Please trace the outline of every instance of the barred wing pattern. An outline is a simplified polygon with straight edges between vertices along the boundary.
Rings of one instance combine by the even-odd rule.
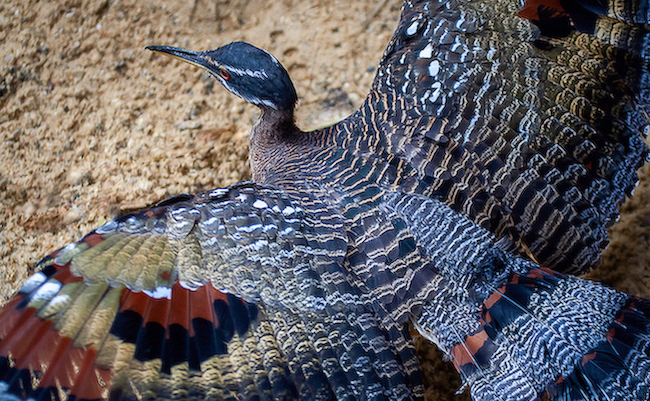
[[[341,269],[348,241],[337,218],[323,210],[317,219],[305,213],[284,191],[246,183],[193,196],[177,196],[157,206],[109,222],[83,238],[43,259],[37,267],[43,269],[29,279],[0,316],[0,398],[60,399],[65,394],[76,399],[299,399],[408,399],[422,390],[417,360],[404,329],[388,332],[380,327],[375,312],[348,281]]]
[[[606,229],[618,217],[618,206],[637,182],[637,170],[649,153],[642,137],[648,134],[650,89],[650,39],[647,28],[649,6],[647,0],[612,2],[609,10],[601,11],[612,18],[593,16],[592,25],[579,32],[574,30],[583,16],[567,13],[557,2],[529,1],[523,12],[519,1],[500,0],[478,1],[455,0],[442,2],[406,1],[400,23],[382,59],[373,87],[361,110],[337,127],[342,146],[360,153],[378,154],[399,168],[399,178],[390,183],[401,190],[437,198],[494,233],[511,240],[518,249],[543,265],[567,272],[583,272],[595,265],[608,241]],[[549,27],[564,31],[564,37],[554,38],[542,35],[555,33]]]

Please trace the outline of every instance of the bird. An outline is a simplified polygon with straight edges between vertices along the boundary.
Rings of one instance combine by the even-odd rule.
[[[648,1],[609,2],[532,0],[524,3],[501,0],[407,0],[367,98],[355,113],[331,126],[308,132],[298,129],[293,115],[299,98],[287,71],[273,55],[244,41],[201,52],[158,45],[146,49],[201,67],[230,92],[260,109],[260,117],[249,133],[252,180],[192,195],[182,194],[109,221],[79,240],[39,260],[35,273],[0,312],[0,399],[69,399],[80,400],[201,399],[406,400],[423,398],[423,381],[408,325],[439,347],[456,368],[474,400],[646,400],[650,398],[650,303],[573,275],[595,266],[607,241],[606,228],[616,220],[620,203],[631,193],[649,151],[642,138],[649,132]]]

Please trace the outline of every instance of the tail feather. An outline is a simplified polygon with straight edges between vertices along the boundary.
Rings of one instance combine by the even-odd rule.
[[[500,286],[496,286],[480,305],[480,313],[476,314],[477,327],[446,349],[456,368],[471,390],[474,400],[518,400],[527,399],[576,400],[650,400],[650,302],[606,288],[600,284],[561,274],[545,268],[534,268],[525,273],[513,273]],[[432,328],[430,323],[441,323],[418,319],[418,329],[435,340],[435,333],[440,327]],[[451,330],[463,333],[464,318],[458,316]]]
[[[565,400],[574,399],[581,394],[589,394],[594,399],[644,400],[650,399],[650,363],[648,359],[649,354],[650,306],[646,300],[630,297],[625,305],[611,324],[610,328],[605,337],[596,347],[585,354],[580,362],[568,376],[561,378],[547,389],[548,396],[554,400]]]

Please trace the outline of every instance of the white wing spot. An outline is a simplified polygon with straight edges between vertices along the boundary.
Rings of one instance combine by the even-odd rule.
[[[213,216],[209,218],[200,223],[202,227],[208,227],[212,228],[215,225],[220,223],[220,219],[216,217]]]
[[[442,86],[440,82],[435,82],[432,86],[433,89],[435,89],[433,93],[429,96],[429,101],[433,103],[436,103],[442,93]]]
[[[431,77],[435,77],[439,74],[440,70],[440,62],[437,60],[433,60],[429,65],[429,69],[428,67],[429,74]]]
[[[463,25],[464,25],[467,20],[466,19],[467,16],[465,12],[461,12],[460,15],[460,17],[456,22],[455,26],[459,29],[464,29]]]
[[[63,285],[59,282],[55,281],[51,281],[44,284],[36,291],[32,297],[32,301],[43,300],[48,300],[55,296],[60,290]]]
[[[259,240],[250,245],[251,249],[258,252],[268,246],[268,240],[262,239],[263,240]]]
[[[258,229],[260,229],[263,227],[262,224],[257,223],[259,224],[255,224],[248,226],[242,226],[237,229],[239,230],[247,233],[251,233]]]
[[[421,58],[428,59],[432,57],[433,51],[432,45],[429,43],[428,43],[425,48],[420,51],[419,56]]]
[[[293,233],[294,231],[295,230],[291,227],[289,226],[287,227],[281,231],[279,233],[280,236],[287,236]]]
[[[50,306],[57,306],[60,304],[64,304],[69,301],[70,297],[68,294],[61,294],[53,297],[49,303]]]
[[[189,281],[181,280],[180,282],[179,280],[179,285],[183,288],[190,291],[196,291],[196,290],[204,285],[203,283],[193,281]]]
[[[29,277],[25,282],[21,288],[19,292],[24,293],[29,293],[33,291],[44,282],[46,281],[47,277],[44,273],[38,272]]]
[[[170,287],[160,286],[151,291],[149,290],[143,290],[142,292],[148,296],[154,299],[163,299],[161,298],[171,299],[172,291]]]
[[[105,234],[110,232],[114,232],[118,227],[118,226],[117,222],[113,221],[111,221],[104,224],[94,231],[98,234]]]
[[[267,203],[263,201],[258,199],[253,203],[253,207],[260,209],[264,209],[268,208],[268,204]]]
[[[211,197],[221,197],[227,194],[228,193],[228,189],[223,188],[220,188],[209,191],[209,195]]]
[[[410,36],[414,35],[416,33],[419,26],[418,21],[415,21],[407,28],[406,33],[409,37]]]

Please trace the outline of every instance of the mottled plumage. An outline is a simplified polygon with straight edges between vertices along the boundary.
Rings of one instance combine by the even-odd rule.
[[[0,313],[0,399],[295,399],[320,400],[421,399],[423,392],[421,375],[407,328],[409,322],[451,359],[476,400],[579,399],[648,399],[650,395],[650,303],[566,274],[586,271],[597,262],[620,203],[637,182],[636,170],[649,154],[642,137],[648,133],[650,88],[647,0],[604,3],[532,0],[525,5],[509,0],[406,1],[395,33],[383,57],[369,95],[358,111],[339,123],[317,131],[301,132],[293,122],[296,93],[284,67],[269,53],[241,41],[204,53],[153,45],[150,49],[203,67],[228,90],[260,108],[262,116],[250,133],[253,182],[168,199],[155,207],[117,218],[37,263],[39,270]]]

